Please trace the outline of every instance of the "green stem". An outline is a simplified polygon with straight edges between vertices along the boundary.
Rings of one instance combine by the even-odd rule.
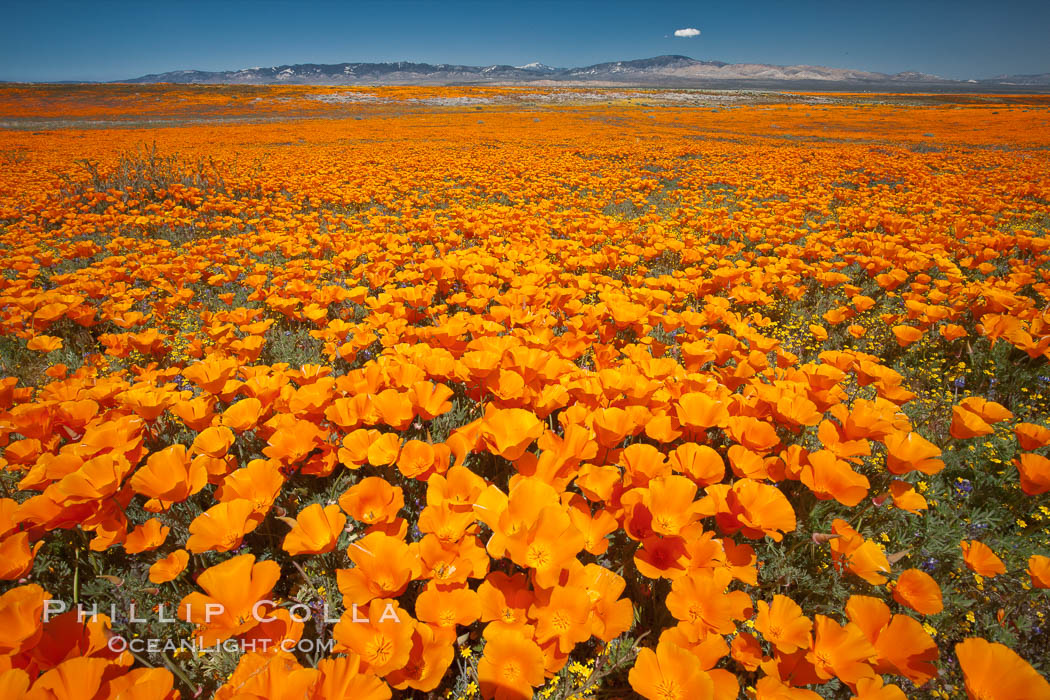
[[[78,547],[75,551],[75,564],[73,580],[73,601],[74,605],[79,605],[79,574],[80,550]]]

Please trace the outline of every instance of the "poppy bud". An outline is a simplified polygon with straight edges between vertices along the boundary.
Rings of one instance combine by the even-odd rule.
[[[831,540],[839,537],[839,535],[832,534],[828,533],[813,533],[811,538],[814,543],[819,545],[827,543]]]

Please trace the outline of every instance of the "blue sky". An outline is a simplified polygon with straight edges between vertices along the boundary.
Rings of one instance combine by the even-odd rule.
[[[1050,2],[895,1],[891,2],[753,0],[747,3],[707,2],[530,1],[366,2],[139,0],[135,2],[29,2],[7,3],[0,35],[0,79],[28,81],[73,80],[114,80],[179,69],[217,70],[286,64],[400,60],[477,65],[541,62],[558,66],[576,66],[606,61],[680,53],[697,59],[782,64],[809,64],[886,72],[914,70],[960,79],[989,77],[1001,74],[1050,72]],[[697,27],[700,36],[675,39],[674,30]]]

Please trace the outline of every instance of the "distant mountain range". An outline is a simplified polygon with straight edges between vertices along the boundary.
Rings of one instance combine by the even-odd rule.
[[[659,87],[723,87],[746,86],[760,87],[853,86],[874,89],[881,87],[926,87],[932,89],[968,89],[974,86],[991,87],[1015,86],[1032,89],[1050,87],[1050,74],[999,76],[982,80],[960,81],[917,72],[905,72],[892,74],[804,65],[785,66],[745,63],[730,64],[719,61],[703,61],[679,55],[668,55],[645,59],[610,62],[575,68],[557,68],[534,62],[519,66],[503,65],[475,66],[402,62],[373,63],[306,64],[248,68],[234,71],[208,71],[186,70],[147,75],[116,82],[145,83],[348,85],[601,85]]]

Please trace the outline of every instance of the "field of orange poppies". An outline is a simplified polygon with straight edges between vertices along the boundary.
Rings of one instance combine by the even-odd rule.
[[[762,95],[473,88],[0,87],[0,698],[350,700],[394,697],[736,699],[1050,699],[1050,98],[999,96]]]

